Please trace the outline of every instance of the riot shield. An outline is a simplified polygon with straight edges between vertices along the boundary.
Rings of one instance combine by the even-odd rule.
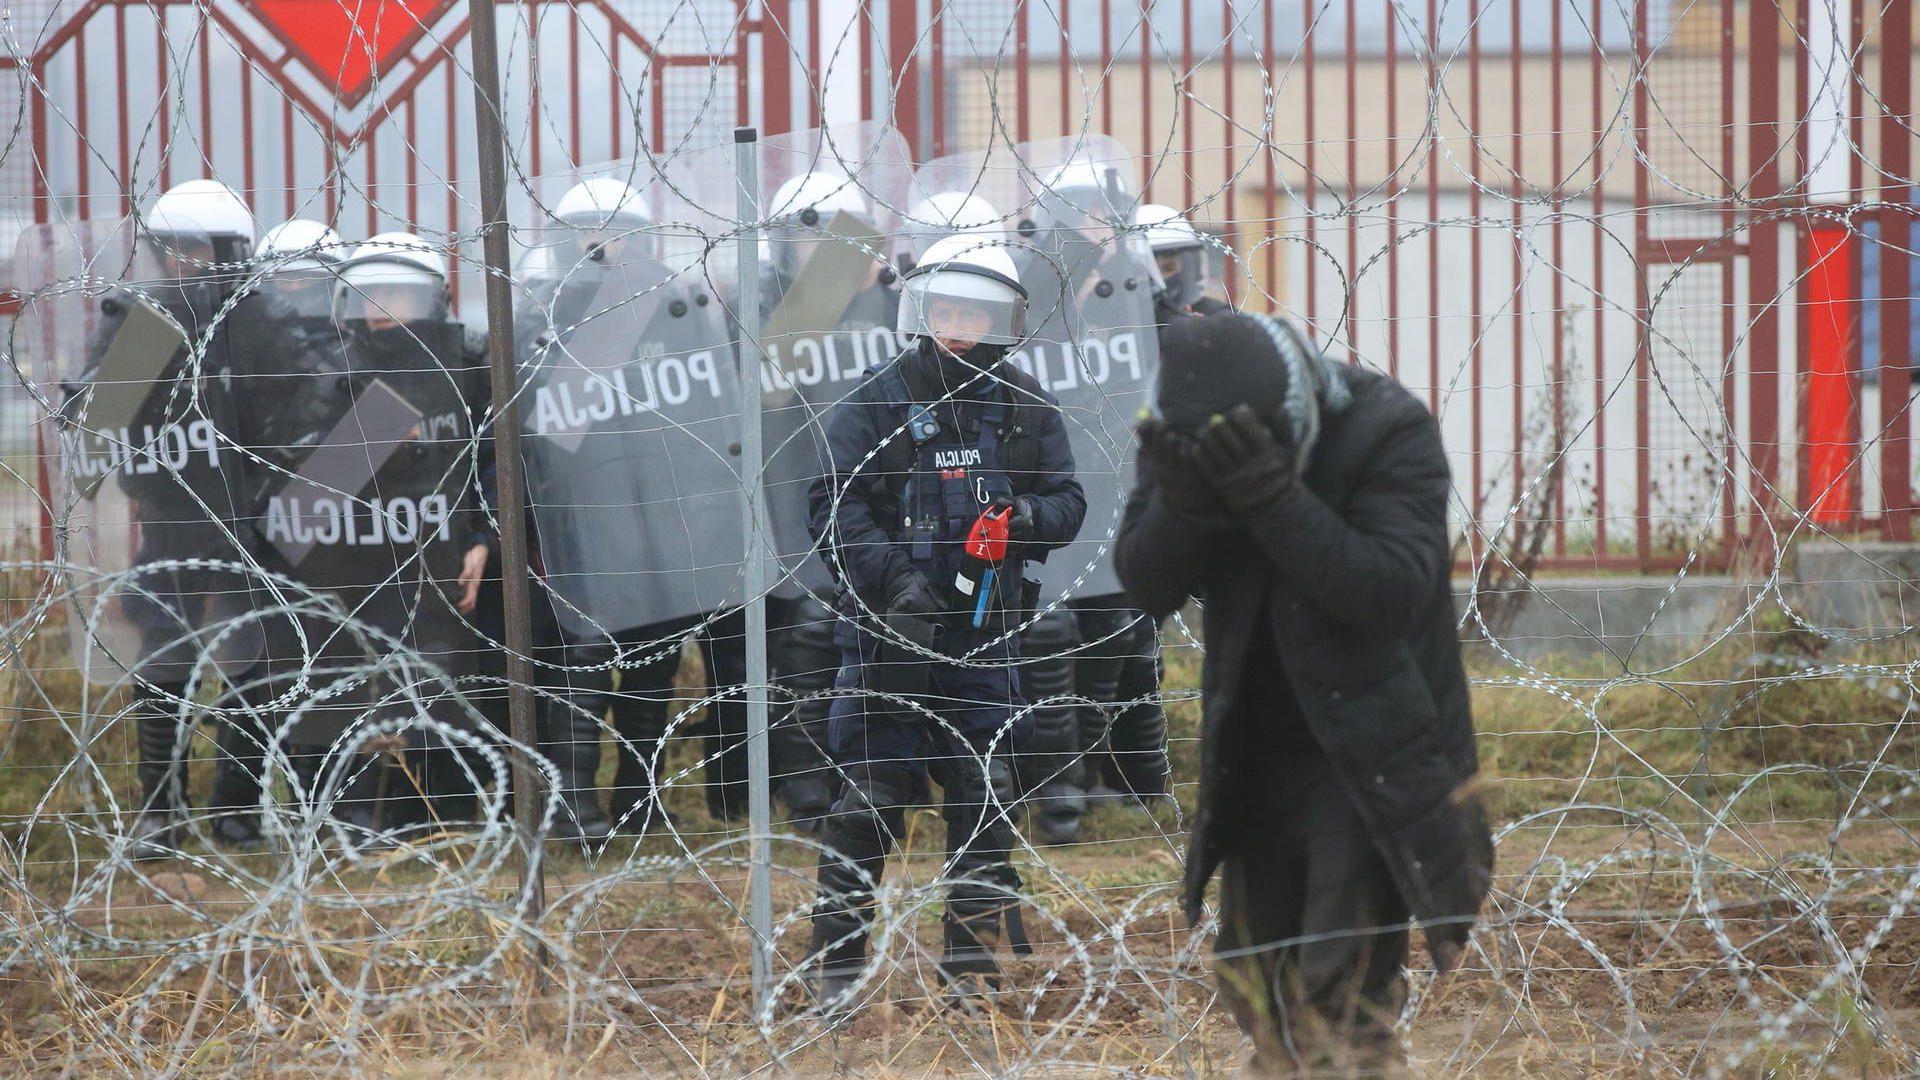
[[[195,674],[238,673],[253,664],[262,648],[259,627],[246,617],[253,607],[246,540],[238,521],[232,350],[221,312],[228,286],[207,274],[204,255],[212,246],[188,236],[155,237],[126,220],[41,226],[23,232],[15,253],[16,288],[25,296],[13,324],[13,344],[51,417],[40,429],[54,464],[49,471],[57,557],[67,568],[73,654],[93,679],[112,683],[130,674],[153,683],[181,683]]]
[[[374,330],[364,323],[341,320],[329,338],[302,338],[298,322],[286,326],[281,351],[262,349],[259,370],[278,363],[279,392],[261,400],[274,435],[259,453],[269,474],[256,522],[265,562],[313,591],[331,596],[329,615],[304,618],[297,638],[286,618],[269,618],[271,659],[277,668],[306,664],[350,670],[378,659],[366,650],[384,647],[359,627],[372,629],[455,675],[465,673],[473,659],[463,621],[453,608],[462,553],[472,532],[472,412],[481,395],[481,370],[466,358],[461,325],[439,319]],[[332,732],[302,731],[298,741],[321,741]],[[342,722],[342,714],[319,712],[314,718]]]
[[[1159,365],[1158,338],[1152,300],[1154,265],[1149,248],[1130,224],[1137,199],[1136,160],[1119,142],[1105,136],[1087,134],[929,161],[913,179],[917,197],[955,191],[978,195],[1006,216],[1012,231],[1006,234],[1029,296],[1029,343],[1008,358],[1058,397],[1089,508],[1079,538],[1034,569],[1047,598],[1096,598],[1121,592],[1109,551],[1134,474],[1133,423],[1141,408],[1150,403]]]
[[[768,262],[762,275],[763,427],[767,503],[774,548],[781,565],[774,595],[792,598],[807,590],[831,600],[828,574],[807,531],[807,490],[820,471],[827,413],[867,372],[888,362],[898,351],[896,320],[898,293],[890,257],[901,246],[900,213],[911,176],[911,157],[903,136],[884,122],[868,122],[820,128],[768,138],[760,147],[761,207],[769,222]],[[843,179],[830,202],[836,209],[808,223],[790,191],[808,174]]]
[[[538,317],[543,328],[529,344],[522,408],[529,489],[545,572],[564,631],[584,642],[669,620],[705,614],[741,602],[743,546],[739,474],[738,381],[724,315],[689,254],[650,235],[587,249],[571,264],[560,258],[532,294],[552,297]]]

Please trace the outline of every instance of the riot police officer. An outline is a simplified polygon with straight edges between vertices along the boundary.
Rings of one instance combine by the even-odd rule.
[[[468,721],[466,701],[448,688],[472,667],[475,649],[456,610],[471,526],[467,494],[473,439],[470,423],[481,375],[461,326],[450,317],[447,264],[441,251],[409,232],[373,236],[328,274],[333,283],[330,333],[339,351],[287,380],[304,404],[289,410],[298,426],[261,516],[260,533],[301,583],[326,599],[331,610],[308,631],[300,663],[319,665],[363,696],[320,718],[297,741],[330,746],[316,773],[312,796],[330,802],[356,843],[384,847],[404,830],[449,816],[474,791],[437,725],[464,726]],[[399,720],[398,729],[371,744],[364,738],[368,725]]]
[[[1119,164],[1127,157],[1119,147],[1074,147],[1065,161],[1038,172],[1048,183],[1034,197],[1033,246],[1021,273],[1044,316],[1022,361],[1056,390],[1066,411],[1091,510],[1102,540],[1115,523],[1131,474],[1125,419],[1157,378],[1156,277],[1137,229],[1134,193]],[[1026,633],[1024,675],[1034,714],[1033,737],[1021,747],[1020,767],[1036,837],[1049,844],[1078,840],[1084,815],[1096,801],[1110,800],[1136,808],[1171,791],[1164,712],[1159,700],[1160,664],[1157,625],[1128,604],[1108,560],[1099,552],[1068,551],[1049,564],[1042,576],[1051,600]],[[1020,147],[1025,158],[1042,158],[1049,144]]]
[[[575,184],[554,205],[560,234],[529,268],[531,311],[520,323],[526,354],[529,492],[542,564],[560,637],[559,672],[566,694],[546,707],[544,743],[559,771],[566,814],[555,824],[557,838],[591,847],[616,828],[639,835],[668,823],[657,780],[683,640],[695,636],[713,689],[707,708],[707,807],[717,818],[745,812],[744,701],[733,689],[745,682],[744,623],[737,597],[741,541],[737,474],[724,448],[738,445],[736,377],[723,320],[702,279],[666,264],[645,194],[614,177],[597,177]],[[619,746],[608,820],[595,789],[600,722],[610,711]]]
[[[151,278],[116,290],[101,301],[101,318],[85,350],[87,369],[67,400],[80,452],[69,459],[63,442],[63,470],[104,459],[82,496],[92,502],[114,489],[125,496],[139,546],[130,559],[135,585],[119,597],[115,610],[132,625],[134,643],[113,658],[133,677],[141,803],[133,834],[135,858],[165,857],[174,847],[176,821],[185,804],[185,731],[200,710],[189,700],[191,679],[204,678],[209,668],[231,674],[249,667],[260,651],[258,637],[242,622],[225,639],[206,635],[251,609],[248,581],[231,571],[209,568],[207,561],[243,561],[243,540],[231,530],[237,516],[224,472],[235,427],[230,386],[235,362],[222,318],[251,251],[255,227],[250,209],[219,181],[194,179],[166,191],[145,217],[141,259],[158,263]],[[139,386],[115,386],[129,377],[107,366],[125,363],[135,344],[122,340],[140,333],[142,312],[164,322],[173,336],[156,345],[154,370],[139,377]],[[98,642],[114,637],[109,627],[88,626],[84,638]],[[160,468],[173,441],[190,450]],[[115,398],[126,398],[127,416],[111,417]],[[216,836],[227,822],[216,819]]]
[[[344,240],[326,224],[296,217],[263,233],[255,254],[259,277],[234,306],[227,326],[232,352],[244,362],[239,382],[249,407],[237,409],[237,440],[246,457],[241,496],[255,558],[269,571],[299,580],[299,574],[275,545],[260,542],[269,499],[345,408],[344,359],[332,318],[333,291],[339,266],[349,252]],[[257,667],[230,681],[236,699],[234,720],[222,726],[211,803],[228,811],[215,830],[232,844],[258,843],[258,826],[251,811],[261,796],[265,748],[286,712],[268,710],[266,705],[287,692],[301,674],[309,674],[293,612],[304,598],[264,586],[256,591],[266,637],[266,652]],[[306,787],[325,748],[302,745],[296,733],[283,749]]]
[[[996,952],[1003,925],[1016,950],[1025,948],[1010,851],[1017,838],[1008,816],[1015,800],[1007,745],[1023,722],[1015,637],[1032,598],[1023,569],[1076,536],[1086,509],[1060,413],[1052,396],[1003,358],[1023,340],[1027,298],[1010,255],[989,238],[961,235],[936,242],[904,277],[898,328],[914,342],[858,386],[828,417],[827,474],[811,487],[812,528],[827,552],[841,586],[836,636],[842,660],[829,722],[830,747],[844,782],[825,829],[812,938],[814,987],[829,1014],[847,1010],[866,958],[872,892],[910,806],[923,800],[930,777],[943,789],[950,881],[940,972],[957,1002],[993,993],[1000,983]],[[992,521],[1004,524],[1007,549],[967,544],[993,537]]]
[[[826,749],[827,695],[839,666],[828,577],[807,529],[806,489],[817,475],[826,414],[864,375],[893,354],[899,295],[895,270],[875,254],[886,244],[863,185],[886,186],[874,167],[857,182],[840,172],[818,168],[784,179],[769,198],[769,262],[762,275],[763,346],[774,369],[782,373],[772,407],[763,411],[770,515],[783,572],[768,598],[770,653],[776,684],[788,706],[769,729],[776,788],[797,829],[809,832],[829,810],[838,786]]]
[[[1227,309],[1228,305],[1208,295],[1210,285],[1206,242],[1187,217],[1170,207],[1159,204],[1142,204],[1135,213],[1134,224],[1142,230],[1156,262],[1160,281],[1155,293],[1156,320],[1163,330],[1170,318],[1186,313],[1208,314]]]

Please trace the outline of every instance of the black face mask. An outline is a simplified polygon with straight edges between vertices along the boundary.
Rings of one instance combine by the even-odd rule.
[[[944,387],[949,390],[956,390],[997,367],[1010,348],[1004,345],[978,343],[965,353],[956,356],[943,349],[930,337],[921,337],[919,341],[919,352],[923,362],[932,370],[937,372]]]
[[[423,328],[420,324],[399,324],[375,329],[363,323],[357,335],[367,348],[383,355],[396,355],[427,348],[422,336]]]

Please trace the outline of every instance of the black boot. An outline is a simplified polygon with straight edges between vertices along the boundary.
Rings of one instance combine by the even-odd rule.
[[[1007,815],[1013,787],[1011,772],[1002,758],[977,759],[956,753],[949,775],[944,778],[943,816],[946,822],[949,859],[945,874],[954,881],[944,917],[945,943],[939,968],[949,1004],[966,1008],[990,1003],[1002,985],[997,953],[1004,922],[1016,954],[1029,952],[1019,906],[1020,880],[1010,861],[1016,837]]]
[[[596,849],[605,844],[613,832],[613,826],[601,808],[596,778],[600,760],[600,729],[593,716],[576,709],[568,701],[547,702],[548,738],[546,752],[558,772],[561,807],[552,827],[552,839],[584,848]]]
[[[215,765],[209,809],[217,813],[212,828],[214,838],[224,846],[243,852],[256,852],[263,847],[257,809],[262,789],[263,747],[264,736],[258,723],[243,711],[235,711],[216,720],[219,726],[216,742],[219,752]]]
[[[1064,844],[1078,841],[1087,805],[1078,707],[1075,703],[1075,661],[1069,652],[1077,642],[1071,613],[1062,609],[1045,614],[1027,631],[1022,644],[1024,654],[1034,659],[1021,672],[1024,695],[1033,702],[1031,735],[1020,748],[1019,770],[1028,792],[1026,800],[1035,837],[1043,844]]]
[[[136,708],[137,773],[141,789],[140,809],[133,827],[132,858],[143,861],[172,857],[178,853],[175,846],[184,770],[176,764],[175,753],[180,722],[172,704],[163,696],[142,701]],[[160,688],[164,694],[175,698],[184,696],[185,686],[169,685]]]
[[[847,784],[826,820],[821,836],[826,848],[821,855],[818,872],[819,897],[812,915],[812,940],[809,963],[818,1006],[830,1020],[843,1021],[855,1005],[850,990],[867,965],[873,887],[884,873],[885,860],[904,823],[904,809],[912,794],[912,778],[902,770],[856,766],[849,769]]]

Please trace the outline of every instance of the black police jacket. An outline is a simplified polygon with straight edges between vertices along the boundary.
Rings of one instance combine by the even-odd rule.
[[[1253,682],[1283,671],[1308,726],[1359,809],[1405,900],[1443,966],[1463,943],[1490,884],[1492,850],[1484,816],[1468,785],[1477,770],[1477,755],[1449,579],[1448,467],[1437,421],[1411,393],[1383,375],[1349,368],[1353,402],[1343,413],[1326,417],[1302,484],[1248,520],[1201,519],[1174,509],[1156,494],[1149,467],[1129,499],[1115,549],[1117,573],[1136,605],[1160,618],[1194,597],[1204,602],[1202,789],[1189,847],[1186,903],[1196,919],[1206,883],[1221,858],[1241,854],[1265,826],[1222,815],[1243,788],[1269,779],[1245,774],[1222,748],[1263,720],[1244,709]],[[1269,618],[1279,657],[1247,655],[1255,619]]]
[[[949,424],[953,409],[979,410],[979,400],[943,398],[924,371],[918,349],[911,348],[869,374],[829,412],[822,474],[809,488],[809,530],[841,585],[854,591],[869,611],[885,611],[889,585],[914,567],[902,529],[902,497],[917,454],[904,429],[908,412],[883,389],[888,371],[898,366],[915,401],[940,404],[934,412]],[[1017,582],[1021,561],[1040,558],[1075,539],[1086,512],[1085,494],[1075,477],[1072,452],[1057,400],[1029,375],[1004,361],[995,368],[996,391],[1011,409],[999,441],[999,456],[1013,495],[1031,498],[1034,534],[1011,555],[1004,577]],[[956,545],[966,539],[961,536],[941,538]]]

